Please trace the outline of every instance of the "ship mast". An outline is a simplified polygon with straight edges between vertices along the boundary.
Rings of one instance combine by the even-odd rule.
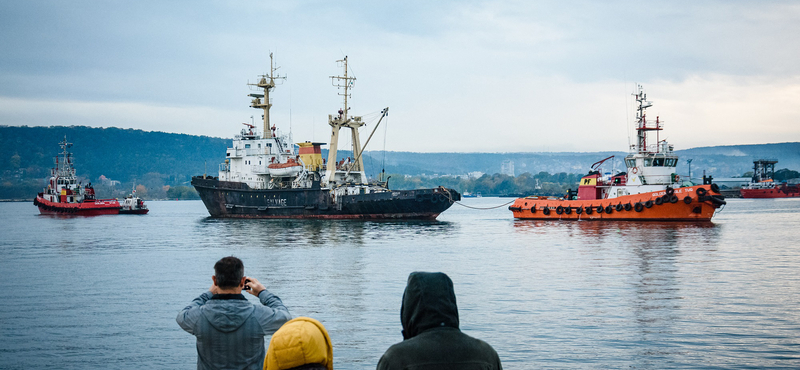
[[[254,98],[251,102],[251,107],[254,108],[263,110],[262,118],[263,120],[263,126],[262,137],[266,139],[270,129],[270,120],[269,111],[272,105],[270,101],[269,92],[276,87],[275,79],[285,79],[285,76],[275,76],[275,72],[281,67],[274,67],[273,60],[273,54],[270,52],[270,67],[269,74],[260,76],[261,78],[258,83],[254,84],[247,83],[250,86],[255,86],[263,90],[263,94],[252,93],[248,95]]]
[[[344,90],[337,95],[344,96],[344,108],[339,110],[338,115],[329,115],[329,124],[332,128],[332,134],[329,146],[329,154],[327,164],[326,176],[329,182],[334,182],[334,175],[336,171],[339,133],[341,128],[351,128],[351,135],[352,149],[355,162],[350,165],[348,172],[359,172],[363,171],[363,159],[360,154],[361,149],[358,128],[364,125],[360,116],[349,116],[348,98],[350,97],[350,91],[356,78],[348,75],[348,64],[347,56],[341,60],[337,60],[337,63],[342,63],[344,70],[344,76],[330,76],[333,86]],[[366,180],[362,176],[361,183]]]
[[[637,114],[636,112],[637,126],[637,142],[635,150],[639,153],[644,153],[648,152],[647,138],[647,131],[659,131],[663,129],[662,125],[657,116],[657,118],[654,126],[648,126],[646,119],[646,108],[652,107],[652,102],[646,100],[646,96],[641,85],[637,85],[637,93],[632,94],[638,103]],[[659,150],[657,145],[656,153]]]
[[[72,143],[67,142],[67,139],[65,135],[64,141],[59,144],[62,149],[62,153],[63,159],[59,164],[58,157],[56,157],[56,176],[62,178],[68,178],[74,176],[74,170],[72,167],[72,155],[68,150],[72,145]]]

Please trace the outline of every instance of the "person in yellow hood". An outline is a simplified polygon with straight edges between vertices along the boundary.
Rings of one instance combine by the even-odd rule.
[[[287,370],[292,369],[315,370],[333,370],[333,351],[331,341],[326,329],[319,321],[306,317],[298,317],[287,322],[273,335],[268,348],[264,363],[263,370]]]

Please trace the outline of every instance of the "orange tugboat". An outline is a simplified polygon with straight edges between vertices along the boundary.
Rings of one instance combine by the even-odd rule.
[[[679,176],[674,172],[678,161],[672,146],[657,136],[664,126],[657,116],[655,122],[647,122],[645,110],[653,105],[648,101],[642,87],[638,85],[638,90],[634,95],[638,103],[637,114],[637,143],[631,147],[632,151],[625,158],[626,172],[602,174],[601,165],[613,156],[592,164],[592,171],[581,179],[576,195],[572,190],[563,198],[533,196],[517,199],[509,208],[517,219],[560,220],[615,220],[666,221],[710,221],[716,210],[726,203],[716,184],[709,184],[682,187]],[[647,134],[653,130],[656,135],[656,143],[648,145]]]

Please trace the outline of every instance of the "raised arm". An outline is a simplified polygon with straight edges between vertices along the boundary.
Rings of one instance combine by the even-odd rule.
[[[250,293],[258,297],[264,307],[256,307],[255,314],[264,331],[264,335],[271,335],[276,331],[286,322],[292,319],[288,309],[285,307],[280,298],[268,291],[265,286],[256,279],[252,277],[246,277],[249,281],[248,285]]]
[[[203,293],[192,301],[191,303],[178,313],[176,320],[180,327],[191,334],[194,334],[193,330],[198,319],[199,319],[200,315],[199,307],[205,304],[213,295],[211,291],[208,291]]]

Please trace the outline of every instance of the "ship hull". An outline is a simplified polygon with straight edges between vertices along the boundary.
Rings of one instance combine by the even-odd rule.
[[[38,195],[33,204],[39,208],[40,214],[47,215],[65,215],[88,216],[106,215],[119,214],[120,208],[119,202],[115,199],[96,200],[79,203],[57,203],[46,200]]]
[[[800,189],[795,188],[793,189],[785,190],[778,188],[771,188],[769,189],[741,189],[740,192],[742,198],[787,198],[800,197]]]
[[[251,189],[245,183],[220,181],[215,178],[193,177],[192,183],[212,217],[229,218],[266,218],[327,219],[434,219],[462,197],[455,190],[442,188],[380,192],[332,197],[330,189]]]
[[[130,214],[143,215],[148,213],[149,211],[149,209],[134,209],[130,210],[120,209],[119,214]]]
[[[674,194],[667,195],[665,190],[624,196],[610,199],[579,200],[541,199],[544,197],[534,197],[518,198],[509,209],[514,213],[514,217],[520,219],[553,220],[631,221],[678,221],[709,222],[717,209],[725,204],[724,197],[712,190],[709,185],[674,189]]]

